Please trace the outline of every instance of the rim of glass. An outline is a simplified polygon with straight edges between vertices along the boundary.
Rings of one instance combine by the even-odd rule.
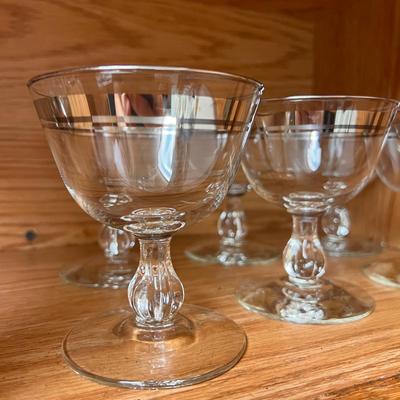
[[[291,96],[279,98],[260,98],[260,105],[264,103],[283,102],[288,102],[293,103],[300,102],[306,100],[314,101],[345,100],[372,100],[381,101],[387,104],[391,104],[397,108],[400,106],[400,101],[394,99],[382,97],[372,96],[367,96],[345,95],[299,95],[295,96]],[[263,114],[262,112],[259,114]]]
[[[36,91],[34,87],[35,83],[56,77],[66,75],[78,73],[109,72],[115,74],[120,74],[138,71],[182,72],[188,72],[208,75],[212,77],[218,77],[254,85],[258,92],[262,91],[264,87],[263,83],[255,79],[241,75],[211,70],[184,67],[166,66],[143,65],[125,64],[113,64],[109,65],[99,65],[76,67],[68,68],[52,71],[37,75],[31,78],[27,83],[28,88],[41,96],[42,94]],[[250,95],[237,96],[240,97],[250,97]]]

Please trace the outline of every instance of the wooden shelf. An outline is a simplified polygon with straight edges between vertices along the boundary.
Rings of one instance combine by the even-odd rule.
[[[0,258],[1,281],[0,286],[1,366],[0,397],[6,399],[47,399],[51,400],[88,399],[168,399],[201,400],[232,399],[244,400],[265,399],[398,399],[400,395],[400,329],[399,318],[400,300],[399,291],[374,284],[362,274],[360,267],[368,259],[330,259],[328,275],[363,286],[376,300],[376,310],[372,315],[358,322],[333,326],[304,326],[270,320],[245,310],[237,303],[233,295],[235,287],[246,277],[281,275],[280,261],[262,266],[226,269],[215,265],[206,266],[193,263],[184,257],[183,251],[188,245],[205,238],[205,235],[181,235],[173,239],[173,256],[175,267],[186,287],[187,302],[218,310],[233,319],[245,329],[249,342],[247,352],[237,366],[222,376],[201,384],[177,390],[137,391],[107,387],[89,381],[73,373],[62,360],[60,349],[61,340],[73,323],[107,309],[119,307],[127,303],[125,290],[101,290],[80,288],[63,284],[57,276],[58,268],[97,251],[96,246],[77,246],[14,252],[3,252]]]

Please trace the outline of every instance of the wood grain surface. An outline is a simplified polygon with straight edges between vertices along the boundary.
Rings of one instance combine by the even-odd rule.
[[[79,2],[70,0],[0,0],[0,172],[0,249],[42,247],[95,241],[97,225],[79,209],[64,189],[53,162],[31,102],[25,82],[35,74],[67,67],[91,64],[119,63],[175,65],[222,70],[253,76],[265,82],[267,96],[311,93],[313,83],[313,28],[317,10],[326,6],[317,0],[300,2],[296,0],[264,2],[253,0],[243,3],[235,1],[215,1],[178,0],[166,1],[144,0],[84,0]],[[26,240],[27,231],[34,231],[34,240]]]
[[[395,0],[289,0],[249,1],[227,0],[212,1],[178,0],[165,1],[147,0],[85,0],[77,2],[70,0],[0,0],[0,180],[0,249],[43,247],[92,242],[96,239],[97,225],[79,209],[64,189],[34,111],[25,82],[35,74],[67,67],[91,64],[124,63],[174,65],[221,70],[252,76],[265,82],[267,97],[315,93],[343,93],[397,96],[400,89],[398,74],[399,32],[399,2]],[[204,228],[198,225],[191,228],[193,233]]]
[[[176,269],[186,287],[187,302],[215,309],[232,318],[244,328],[248,336],[248,349],[242,360],[232,370],[213,380],[194,386],[175,390],[139,391],[106,387],[87,380],[73,373],[61,359],[60,342],[73,323],[107,309],[127,305],[126,290],[90,290],[63,284],[57,277],[59,267],[78,260],[96,251],[95,246],[78,246],[32,250],[31,252],[11,251],[3,253],[0,259],[0,271],[2,278],[0,285],[0,399],[15,400],[25,399],[56,400],[138,399],[209,400],[228,399],[239,400],[287,399],[292,400],[328,399],[365,400],[394,400],[400,398],[400,326],[399,322],[400,296],[397,290],[373,284],[361,272],[360,267],[368,259],[330,259],[328,276],[363,286],[376,300],[376,309],[372,315],[358,322],[334,326],[305,326],[270,320],[241,308],[233,296],[235,287],[244,279],[251,276],[279,276],[282,272],[280,260],[268,265],[227,269],[214,265],[206,266],[194,263],[184,257],[183,249],[211,235],[180,235],[173,239],[172,254]],[[276,233],[262,239],[269,243],[276,243]]]
[[[399,67],[400,41],[400,0],[131,0],[0,0],[0,273],[0,399],[80,400],[115,399],[305,399],[391,400],[400,398],[400,355],[399,292],[373,284],[362,275],[359,268],[367,259],[331,260],[329,274],[365,287],[378,302],[373,315],[363,321],[341,326],[299,326],[268,320],[245,311],[236,302],[232,293],[239,282],[247,276],[281,274],[279,262],[266,266],[229,270],[214,266],[203,267],[190,262],[183,255],[183,248],[214,233],[217,213],[174,238],[173,250],[175,265],[186,286],[188,302],[213,308],[226,314],[244,327],[249,337],[249,347],[242,361],[230,372],[210,382],[179,390],[140,392],[104,387],[79,378],[65,366],[60,357],[60,343],[71,324],[106,309],[126,304],[125,291],[86,290],[62,284],[57,277],[58,268],[94,252],[98,225],[85,215],[69,196],[60,179],[33,108],[25,82],[35,74],[71,66],[119,63],[176,65],[221,70],[247,75],[265,82],[267,97],[314,93],[327,94],[357,94],[400,97]],[[389,193],[385,200],[386,208],[371,206],[371,199],[384,189],[375,183],[358,196],[350,206],[356,217],[353,223],[354,233],[375,229],[380,218],[390,221],[381,230],[394,243],[400,243],[400,196]],[[252,237],[264,242],[282,247],[290,231],[290,219],[283,211],[249,194],[245,199]]]
[[[343,93],[397,96],[400,89],[398,74],[399,32],[399,2],[395,0],[289,0],[249,1],[227,0],[212,1],[178,0],[165,1],[145,0],[85,0],[77,2],[70,0],[0,0],[0,180],[0,249],[58,246],[66,244],[94,242],[98,226],[83,213],[67,194],[58,175],[36,116],[25,83],[33,75],[55,69],[90,64],[123,63],[176,65],[229,71],[255,77],[265,82],[267,97],[315,93]],[[193,232],[203,228],[199,225],[191,228]]]

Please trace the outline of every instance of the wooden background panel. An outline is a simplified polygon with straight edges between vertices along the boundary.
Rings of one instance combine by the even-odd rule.
[[[328,12],[321,12],[315,26],[314,81],[314,92],[322,94],[344,94],[376,96],[400,97],[399,57],[400,35],[400,3],[396,0],[331,0]]]
[[[0,7],[0,133],[0,199],[2,223],[0,227],[0,248],[19,247],[27,248],[77,242],[94,241],[97,225],[79,209],[69,197],[60,180],[38,122],[25,83],[33,75],[51,70],[88,64],[125,63],[174,65],[223,70],[253,76],[266,82],[268,96],[276,96],[297,93],[308,93],[312,90],[313,64],[313,20],[317,1],[298,2],[293,0],[286,2],[201,2],[193,0],[155,1],[121,1],[21,0],[0,0]],[[34,229],[37,237],[32,243],[26,240],[26,231]]]
[[[315,25],[315,39],[313,91],[320,94],[344,94],[388,97],[400,99],[400,2],[396,0],[329,0],[329,12],[320,12]],[[385,239],[392,245],[400,246],[400,231],[397,227],[400,220],[400,195],[389,191],[381,182],[375,182],[347,204],[352,214],[352,230],[356,236],[374,237],[376,241]]]
[[[83,213],[68,195],[59,177],[37,119],[25,83],[31,76],[45,71],[86,64],[125,63],[176,65],[223,70],[252,76],[265,82],[267,97],[313,93],[343,93],[397,96],[400,86],[398,82],[399,44],[399,2],[395,0],[294,0],[246,1],[232,0],[210,1],[181,0],[165,1],[86,0],[78,2],[70,0],[0,0],[0,165],[0,248],[28,248],[95,241],[98,225]],[[249,209],[256,206],[258,214],[269,214],[274,209],[262,202],[251,202],[246,199]],[[190,227],[190,232],[205,232],[209,221]],[[249,220],[255,230],[261,230],[261,221],[258,217]],[[29,242],[25,236],[28,230],[35,230],[35,239]],[[284,218],[282,211],[273,211],[279,220]],[[391,237],[396,241],[398,234],[392,229]],[[218,216],[214,215],[209,218],[213,224]]]

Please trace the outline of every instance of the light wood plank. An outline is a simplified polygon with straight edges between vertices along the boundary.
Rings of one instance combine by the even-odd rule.
[[[249,345],[245,355],[239,364],[226,374],[203,384],[176,390],[146,391],[133,391],[106,387],[93,383],[74,374],[61,360],[60,342],[70,326],[83,318],[127,303],[125,290],[88,290],[62,284],[57,277],[57,270],[64,265],[96,251],[95,247],[80,246],[44,249],[27,252],[3,252],[0,261],[0,271],[3,278],[0,284],[0,344],[1,364],[0,397],[7,399],[104,399],[193,399],[211,400],[231,398],[240,400],[283,399],[305,400],[314,399],[394,399],[400,396],[398,373],[400,366],[400,326],[398,322],[398,310],[400,306],[398,291],[373,284],[362,274],[360,267],[366,260],[330,260],[328,275],[363,286],[377,301],[376,311],[369,317],[358,322],[336,326],[304,326],[269,320],[240,308],[233,295],[235,287],[245,278],[251,276],[276,276],[282,273],[280,262],[255,267],[226,269],[216,266],[205,266],[193,263],[184,257],[183,249],[207,236],[197,234],[176,237],[173,241],[173,257],[176,268],[186,287],[187,302],[215,309],[232,318],[244,328],[248,335]]]

